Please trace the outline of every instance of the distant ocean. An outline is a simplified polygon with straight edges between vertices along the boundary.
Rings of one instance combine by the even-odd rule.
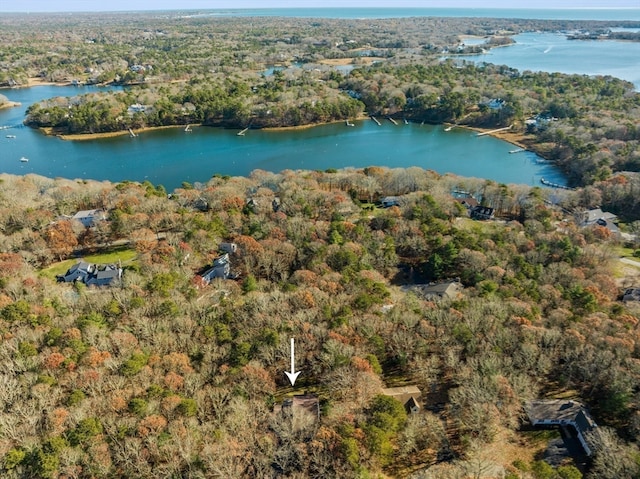
[[[623,20],[640,22],[640,8],[592,8],[546,9],[516,8],[511,9],[483,8],[266,8],[264,9],[220,9],[201,11],[188,16],[240,16],[244,17],[255,16],[283,17],[320,18],[364,19],[420,17],[465,17],[498,18],[537,19],[546,20],[599,20],[614,21]]]

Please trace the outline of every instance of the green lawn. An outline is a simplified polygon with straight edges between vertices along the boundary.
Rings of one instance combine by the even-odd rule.
[[[41,270],[40,274],[55,281],[57,275],[63,275],[72,265],[81,260],[91,263],[102,264],[107,264],[121,262],[123,266],[130,264],[135,260],[137,253],[134,249],[123,247],[115,248],[110,251],[85,256],[81,258],[70,259],[55,263],[46,268]]]

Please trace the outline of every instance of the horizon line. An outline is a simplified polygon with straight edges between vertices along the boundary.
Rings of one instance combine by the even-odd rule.
[[[286,7],[282,6],[274,7],[255,7],[231,6],[229,7],[216,7],[210,8],[195,7],[173,8],[161,8],[157,9],[151,8],[124,9],[106,10],[50,10],[46,9],[28,10],[2,10],[0,7],[0,14],[5,13],[22,13],[26,14],[35,13],[101,13],[108,12],[112,13],[141,12],[198,11],[217,11],[240,10],[344,10],[349,9],[372,10],[401,10],[405,9],[420,10],[535,10],[539,11],[560,10],[640,10],[640,7],[630,6],[575,6],[523,7],[519,6],[509,7],[478,7],[474,6],[466,7],[461,6],[451,7],[432,7],[400,6],[396,7],[344,6],[329,7],[325,6],[313,7]]]

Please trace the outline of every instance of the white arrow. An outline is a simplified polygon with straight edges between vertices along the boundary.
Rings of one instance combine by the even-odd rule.
[[[285,371],[285,373],[289,379],[291,383],[292,386],[294,386],[296,380],[301,371],[295,372],[295,367],[294,362],[295,364],[294,353],[294,338],[291,338],[291,372]]]

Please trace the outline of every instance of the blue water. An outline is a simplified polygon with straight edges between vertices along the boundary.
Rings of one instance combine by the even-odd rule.
[[[370,120],[364,120],[351,127],[338,123],[300,130],[250,130],[242,137],[235,135],[238,131],[196,126],[190,134],[179,128],[143,132],[136,139],[127,136],[87,141],[66,141],[53,137],[47,137],[35,130],[24,127],[0,131],[0,171],[15,174],[37,173],[45,176],[118,181],[127,180],[141,181],[148,180],[172,190],[184,181],[204,182],[216,173],[235,176],[248,176],[255,168],[277,172],[287,169],[318,169],[373,166],[404,167],[416,166],[444,173],[491,179],[503,183],[538,184],[541,177],[564,185],[566,180],[554,166],[538,162],[540,158],[530,152],[510,154],[513,145],[487,136],[479,137],[469,130],[457,129],[446,133],[441,126],[393,124],[385,119],[380,127]],[[43,86],[34,88],[1,90],[10,100],[23,102],[22,107],[0,111],[0,125],[18,125],[28,104],[42,98],[77,94],[86,88]],[[30,159],[27,163],[19,162],[21,156]],[[6,138],[6,134],[12,134],[17,138]]]
[[[513,67],[521,71],[527,70],[592,75],[609,75],[632,82],[640,91],[640,42],[628,42],[601,40],[568,40],[564,34],[531,32],[513,36],[516,43],[509,46],[491,49],[485,54],[456,56],[478,62],[484,62]]]
[[[636,8],[586,8],[552,9],[518,8],[354,8],[271,8],[249,9],[217,9],[198,13],[190,16],[236,16],[243,17],[252,16],[318,18],[344,18],[348,19],[371,18],[439,17],[466,17],[499,18],[576,20],[627,20],[636,21],[640,20],[640,6]]]

